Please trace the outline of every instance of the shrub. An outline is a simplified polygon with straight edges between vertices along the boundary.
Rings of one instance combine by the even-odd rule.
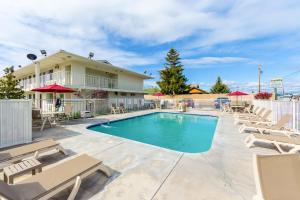
[[[81,118],[81,114],[80,111],[76,111],[78,112],[74,112],[72,115],[74,119],[78,119]]]
[[[257,93],[255,96],[255,99],[270,99],[272,97],[272,93],[264,92],[259,92],[261,93]]]

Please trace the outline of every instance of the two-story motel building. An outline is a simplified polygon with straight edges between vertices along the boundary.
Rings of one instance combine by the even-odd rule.
[[[67,99],[106,99],[108,100],[118,98],[130,98],[138,100],[139,105],[144,97],[143,85],[145,79],[149,79],[152,77],[119,67],[113,65],[106,61],[91,59],[62,50],[60,51],[36,61],[15,71],[15,76],[23,89],[27,98],[35,100],[37,106],[41,106],[39,102],[42,99],[53,99],[52,93],[40,93],[30,91],[34,88],[49,85],[54,83],[75,89],[78,92],[71,94],[66,94],[62,95],[62,98]]]

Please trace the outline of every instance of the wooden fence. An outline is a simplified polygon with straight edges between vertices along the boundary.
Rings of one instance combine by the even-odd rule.
[[[32,104],[31,100],[0,100],[0,148],[6,147],[19,144],[31,142],[32,140]]]

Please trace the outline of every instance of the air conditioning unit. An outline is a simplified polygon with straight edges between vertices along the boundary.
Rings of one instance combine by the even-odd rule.
[[[92,113],[89,111],[81,111],[81,117],[84,118],[88,118],[92,117]]]

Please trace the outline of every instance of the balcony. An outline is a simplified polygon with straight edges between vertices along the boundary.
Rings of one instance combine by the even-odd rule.
[[[40,87],[56,83],[62,85],[75,88],[79,88],[104,89],[118,89],[117,83],[118,85],[118,83],[117,79],[108,78],[103,76],[86,75],[82,74],[77,74],[72,76],[71,72],[69,71],[58,71],[56,72],[43,75],[40,76]],[[35,77],[31,77],[33,78],[21,80],[19,84],[24,91],[28,91],[32,90],[35,86]]]
[[[58,71],[53,73],[42,75],[40,75],[40,87],[56,83],[62,85],[70,85],[71,83],[71,72],[69,71]],[[19,82],[20,87],[25,91],[29,91],[36,87],[35,81],[35,77],[30,78],[24,79]]]
[[[85,81],[84,79],[85,87],[90,87],[98,89],[118,89],[118,87],[117,83],[118,83],[117,79],[108,78],[103,76],[85,75]]]
[[[45,74],[40,76],[40,87],[56,83],[67,87],[76,88],[86,89],[105,90],[116,90],[118,89],[128,91],[143,91],[143,88],[141,84],[126,84],[126,81],[123,85],[118,85],[118,78],[112,78],[100,75],[83,74],[77,73],[76,74],[69,71],[56,71],[56,72]],[[21,80],[19,84],[21,88],[25,91],[29,91],[36,87],[35,81],[35,77],[31,76],[33,77]]]
[[[31,78],[29,79],[21,80],[19,83],[20,86],[24,91],[28,91],[32,90],[35,86],[35,78]]]
[[[47,74],[40,76],[40,86],[44,86],[49,85],[56,83],[62,85],[71,85],[71,72],[69,71],[58,71],[56,72]]]

